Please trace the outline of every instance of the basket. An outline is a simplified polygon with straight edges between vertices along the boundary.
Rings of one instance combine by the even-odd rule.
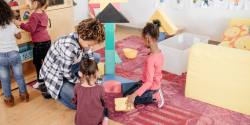
[[[23,46],[19,48],[19,52],[21,57],[21,60],[24,61],[25,60],[33,57],[33,47],[32,46],[26,45],[27,46]]]

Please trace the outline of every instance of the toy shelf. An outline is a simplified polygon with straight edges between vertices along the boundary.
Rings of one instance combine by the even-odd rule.
[[[29,7],[22,7],[18,6],[14,6],[10,8],[13,10],[17,10],[24,9],[29,9]]]

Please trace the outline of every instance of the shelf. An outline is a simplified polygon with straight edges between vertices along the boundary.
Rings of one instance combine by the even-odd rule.
[[[28,58],[30,59],[27,59],[21,62],[24,63],[34,60],[33,59],[33,58]]]
[[[29,9],[29,7],[22,7],[18,6],[14,6],[10,8],[13,10],[17,10],[24,9]]]
[[[37,80],[36,68],[35,67],[24,71],[23,72],[24,78],[25,80],[26,85],[27,84],[36,80]],[[14,79],[13,75],[11,75],[11,90],[18,88],[18,86],[15,80]]]

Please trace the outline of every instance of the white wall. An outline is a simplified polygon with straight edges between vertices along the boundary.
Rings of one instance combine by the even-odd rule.
[[[220,39],[223,32],[227,29],[228,23],[230,18],[237,17],[246,18],[250,18],[250,11],[242,10],[239,11],[219,9],[201,9],[199,8],[195,9],[189,7],[189,0],[185,0],[184,6],[182,10],[178,10],[170,7],[172,0],[167,0],[167,6],[165,10],[166,13],[170,18],[176,25],[185,26],[184,32],[192,33],[200,35],[203,35],[211,37],[211,40],[217,41],[221,41]],[[131,22],[126,24],[120,24],[123,25],[138,28],[142,28],[158,8],[154,7],[155,0],[128,0],[128,3],[120,3],[121,9],[122,14]],[[87,12],[89,12],[87,1],[89,0],[75,0],[79,6],[74,7],[75,20],[77,21],[88,18]]]

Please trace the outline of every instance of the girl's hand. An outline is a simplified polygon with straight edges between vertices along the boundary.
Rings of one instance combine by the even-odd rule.
[[[21,24],[22,23],[18,20],[14,20],[14,24],[17,26],[20,26]]]
[[[134,105],[135,98],[137,95],[138,94],[134,93],[131,95],[126,96],[128,97],[128,99],[126,103],[127,104],[127,108],[125,109],[129,109],[129,107],[131,112],[131,109]]]

